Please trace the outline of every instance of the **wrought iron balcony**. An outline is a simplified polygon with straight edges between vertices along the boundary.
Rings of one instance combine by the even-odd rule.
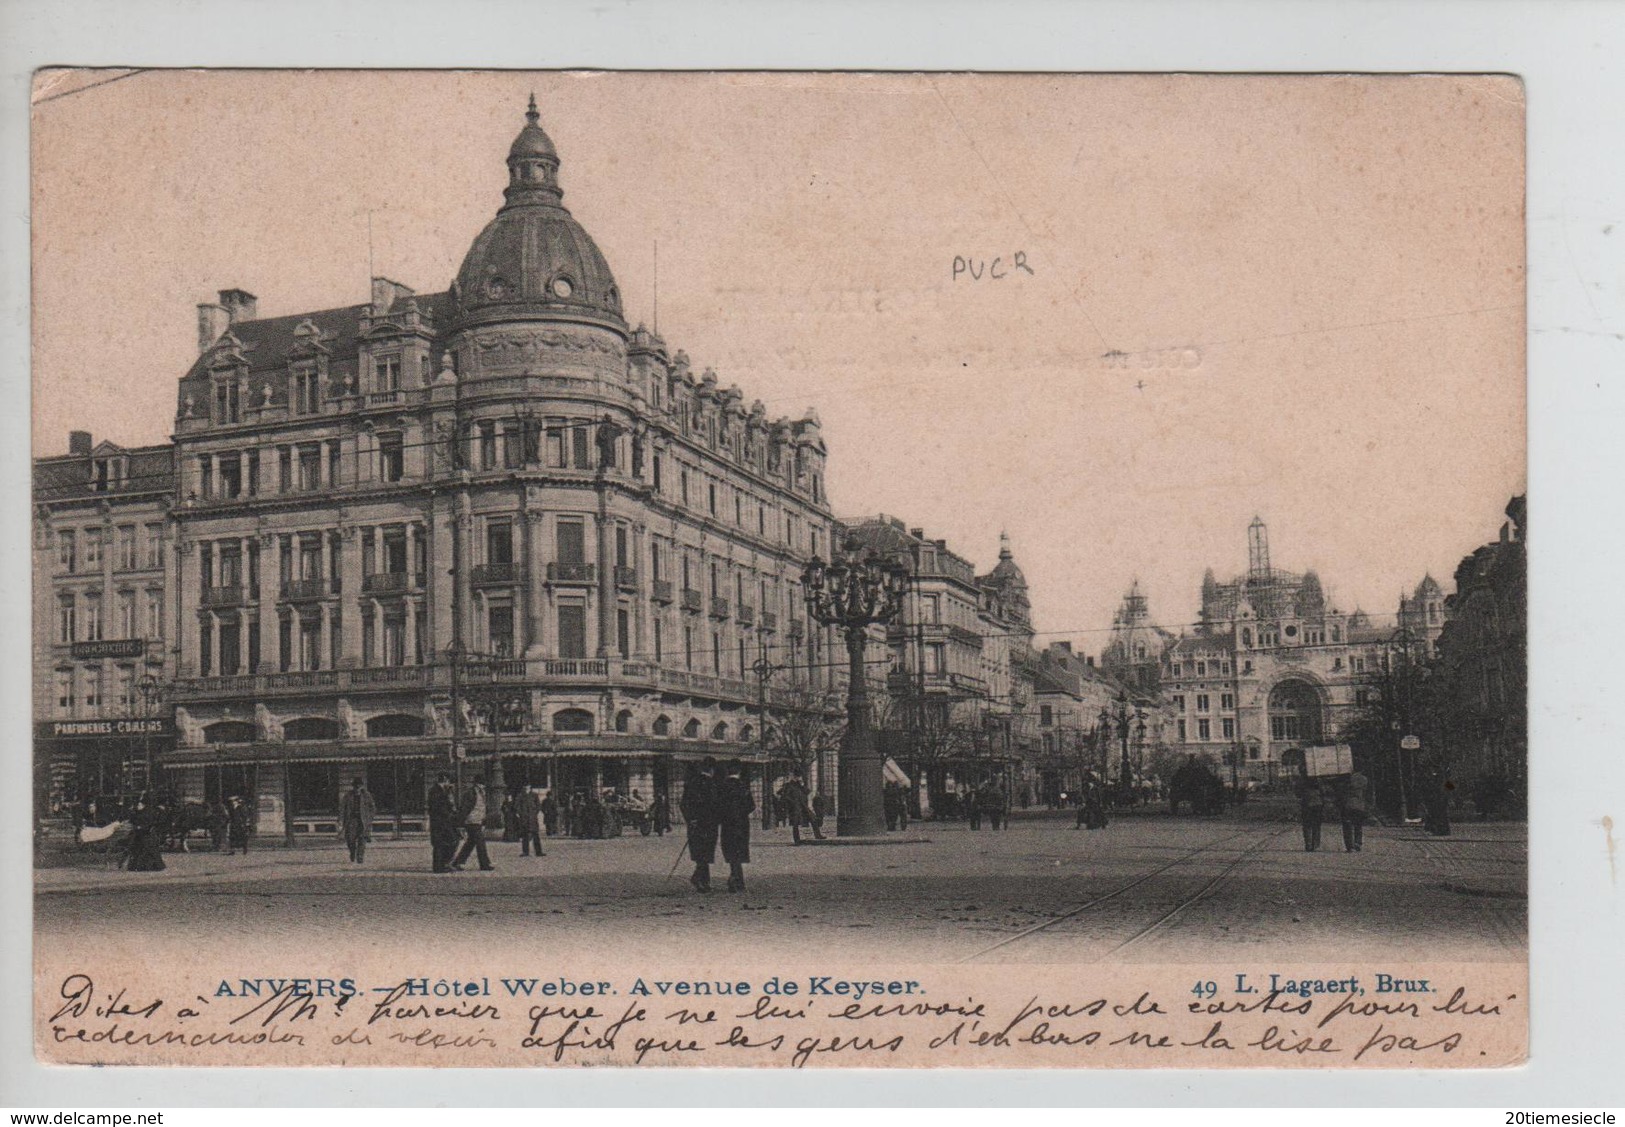
[[[383,572],[365,576],[363,580],[363,592],[371,594],[397,593],[420,588],[422,584],[421,576],[406,572]]]
[[[205,588],[202,593],[202,606],[207,607],[216,607],[239,606],[244,604],[246,600],[246,590],[242,585]]]
[[[477,585],[513,584],[519,580],[521,571],[520,566],[512,562],[475,565],[472,570],[472,582]]]
[[[664,604],[670,604],[673,600],[673,585],[671,581],[656,579],[651,582],[651,597],[654,602]]]
[[[617,565],[614,570],[615,585],[619,590],[631,592],[637,590],[637,570],[633,566]]]
[[[321,578],[284,581],[281,585],[281,595],[284,600],[295,601],[318,599],[328,596],[333,586],[328,580]]]
[[[737,608],[736,615],[736,619],[740,626],[745,627],[750,627],[754,625],[755,619],[755,611],[754,607],[746,604],[740,604]]]
[[[730,601],[725,597],[712,597],[710,608],[710,616],[724,621],[730,617]]]
[[[685,611],[700,612],[703,608],[703,599],[700,591],[696,589],[686,588],[681,593],[681,606]]]
[[[761,613],[760,620],[760,627],[765,632],[775,632],[777,628],[777,613],[765,610]]]
[[[547,569],[548,580],[555,583],[588,584],[596,583],[596,566],[590,563],[569,563],[549,562]]]

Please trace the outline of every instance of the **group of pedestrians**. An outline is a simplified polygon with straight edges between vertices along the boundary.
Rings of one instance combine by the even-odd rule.
[[[1344,776],[1339,776],[1329,782],[1306,776],[1298,782],[1300,822],[1306,851],[1319,851],[1321,842],[1321,829],[1328,801],[1335,805],[1346,852],[1360,852],[1363,846],[1363,829],[1370,806],[1370,782],[1364,775],[1356,771]]]
[[[1103,829],[1108,825],[1107,812],[1106,787],[1100,777],[1092,770],[1087,770],[1084,774],[1078,797],[1077,812],[1075,828],[1086,828],[1090,830]]]
[[[756,807],[742,764],[736,760],[719,770],[716,759],[707,757],[686,783],[679,807],[687,825],[687,849],[695,867],[689,881],[699,893],[711,892],[710,871],[720,843],[723,859],[730,867],[727,888],[730,893],[744,892],[745,886],[743,865],[749,862],[751,816]]]
[[[802,842],[802,826],[810,828],[816,841],[825,839],[822,830],[825,819],[825,799],[821,794],[813,795],[798,773],[793,773],[779,788],[776,799],[777,808],[792,829],[792,845],[799,846]]]

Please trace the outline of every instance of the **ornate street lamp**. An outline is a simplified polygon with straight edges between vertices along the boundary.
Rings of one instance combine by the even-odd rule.
[[[146,674],[137,681],[135,687],[143,703],[142,713],[143,721],[152,719],[153,705],[162,698],[164,690],[162,683],[154,675]],[[143,742],[146,776],[145,789],[156,791],[156,774],[150,733],[144,723],[143,728]]]
[[[872,551],[861,555],[857,542],[849,541],[843,553],[827,564],[814,555],[802,575],[808,614],[815,622],[838,627],[844,632],[849,662],[847,721],[839,752],[837,832],[843,836],[878,836],[885,832],[883,801],[883,762],[875,743],[871,722],[865,659],[868,626],[892,620],[899,612],[908,581],[908,569],[895,560],[884,560]]]

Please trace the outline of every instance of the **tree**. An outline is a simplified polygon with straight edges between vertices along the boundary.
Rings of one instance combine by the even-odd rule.
[[[833,780],[824,780],[820,771],[815,779],[814,769],[833,757],[838,750],[844,725],[838,703],[828,691],[816,688],[803,680],[797,680],[787,687],[773,689],[766,733],[766,746],[770,756],[787,764],[811,784],[816,781],[818,791],[827,794],[834,794]]]

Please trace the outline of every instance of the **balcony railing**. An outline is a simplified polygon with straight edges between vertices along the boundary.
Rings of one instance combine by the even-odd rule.
[[[681,601],[682,609],[686,611],[698,612],[703,609],[703,600],[701,592],[695,589],[685,589],[681,593]]]
[[[317,578],[284,581],[281,585],[281,598],[292,601],[323,598],[330,593],[332,585],[327,579]]]
[[[371,685],[414,685],[426,683],[430,673],[430,666],[394,666],[361,669],[350,671],[348,675],[349,684],[358,686]]]
[[[765,632],[775,632],[777,628],[777,616],[775,612],[764,610],[761,615],[760,627]]]
[[[740,604],[737,608],[736,615],[736,619],[740,626],[745,627],[750,627],[754,625],[755,619],[755,611],[754,607],[746,604]]]
[[[477,585],[510,584],[519,581],[521,566],[512,562],[505,563],[490,563],[475,565],[472,570],[472,582]]]
[[[596,566],[590,563],[569,563],[549,562],[547,569],[548,580],[555,583],[590,584],[596,582]]]
[[[407,572],[385,572],[368,575],[363,578],[363,592],[373,594],[397,593],[420,588],[422,584],[421,576]]]
[[[651,597],[654,602],[669,605],[673,599],[673,586],[672,581],[656,579],[651,582]]]
[[[788,625],[788,634],[791,639],[801,639],[804,635],[804,626],[802,621],[798,619],[792,619]]]
[[[601,659],[548,659],[543,661],[543,671],[546,676],[552,678],[603,678],[608,676],[608,661]]]
[[[222,586],[205,588],[202,593],[202,605],[207,607],[240,606],[246,601],[246,589],[242,586]]]
[[[339,681],[337,671],[331,670],[281,673],[268,675],[263,678],[265,688],[272,690],[297,688],[301,689],[308,688],[335,687]]]
[[[617,565],[614,570],[614,578],[616,587],[623,591],[635,591],[637,587],[637,572],[634,567]]]
[[[470,662],[461,669],[465,679],[474,681],[525,680],[527,675],[527,663],[521,659]]]
[[[730,618],[730,601],[725,597],[713,597],[711,601],[710,612],[711,617],[724,620]]]
[[[404,401],[404,391],[396,390],[377,391],[366,393],[365,400],[367,407],[399,404]]]

